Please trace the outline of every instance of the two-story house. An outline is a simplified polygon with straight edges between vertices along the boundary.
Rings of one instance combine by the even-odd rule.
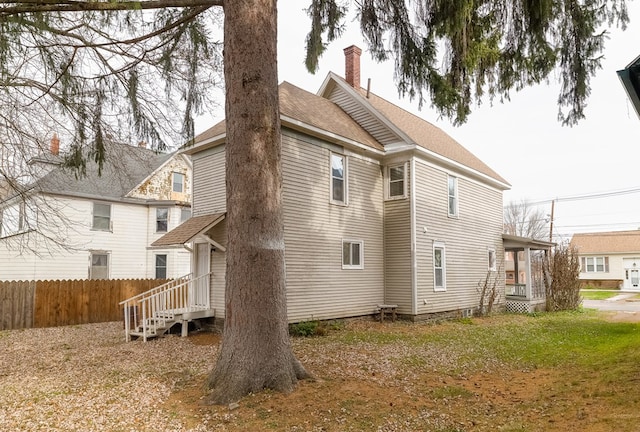
[[[353,46],[346,49],[346,80],[330,72],[316,95],[284,81],[279,87],[282,139],[283,200],[288,313],[290,321],[350,317],[372,314],[380,304],[395,304],[399,314],[415,320],[435,316],[457,316],[469,314],[478,308],[478,283],[489,276],[498,278],[498,302],[505,303],[504,273],[499,270],[498,257],[503,257],[503,191],[509,188],[507,181],[436,126],[360,87],[360,50]],[[184,152],[193,158],[193,219],[153,244],[159,246],[193,244],[196,267],[193,274],[208,275],[210,305],[218,319],[224,317],[225,248],[227,242],[225,227],[225,123],[221,122],[196,137],[194,146]]]
[[[73,170],[63,168],[59,140],[54,136],[49,153],[32,159],[32,172],[38,173],[31,183],[23,186],[20,194],[10,194],[0,202],[0,280],[113,279],[146,278],[174,278],[190,273],[190,253],[183,248],[149,248],[151,243],[189,218],[191,214],[191,162],[187,156],[176,154],[162,154],[146,148],[142,142],[138,147],[110,142],[108,152],[111,157],[100,171],[96,163],[88,160],[85,174],[77,176]]]

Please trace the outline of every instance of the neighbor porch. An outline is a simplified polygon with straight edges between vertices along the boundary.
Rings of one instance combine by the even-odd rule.
[[[503,234],[503,242],[505,253],[505,279],[506,311],[514,313],[529,313],[545,310],[546,300],[543,267],[543,261],[555,243],[511,235]]]

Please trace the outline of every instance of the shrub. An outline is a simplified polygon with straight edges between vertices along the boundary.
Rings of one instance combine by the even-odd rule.
[[[566,245],[559,245],[554,248],[551,258],[546,261],[543,267],[545,276],[544,278],[546,293],[546,311],[577,310],[580,306],[581,302],[579,272],[580,272],[578,252]]]

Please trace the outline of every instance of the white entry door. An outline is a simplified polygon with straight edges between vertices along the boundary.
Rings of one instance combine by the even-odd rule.
[[[194,280],[192,297],[192,305],[203,308],[209,308],[210,304],[209,285],[209,277],[199,277],[210,273],[211,246],[207,243],[197,243],[195,250],[196,254],[195,259]]]
[[[636,289],[639,287],[640,283],[640,274],[638,269],[631,269],[630,271],[629,269],[630,288],[632,289]]]

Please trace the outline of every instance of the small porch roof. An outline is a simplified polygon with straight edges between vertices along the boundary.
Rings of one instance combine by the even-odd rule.
[[[551,248],[556,245],[556,243],[524,237],[516,236],[514,235],[502,234],[504,249],[508,251],[511,250],[522,250],[526,249],[537,250],[547,250]]]
[[[170,231],[155,241],[150,245],[153,247],[181,246],[191,241],[196,237],[204,233],[225,219],[226,213],[217,213],[193,217],[189,219],[174,229]]]

